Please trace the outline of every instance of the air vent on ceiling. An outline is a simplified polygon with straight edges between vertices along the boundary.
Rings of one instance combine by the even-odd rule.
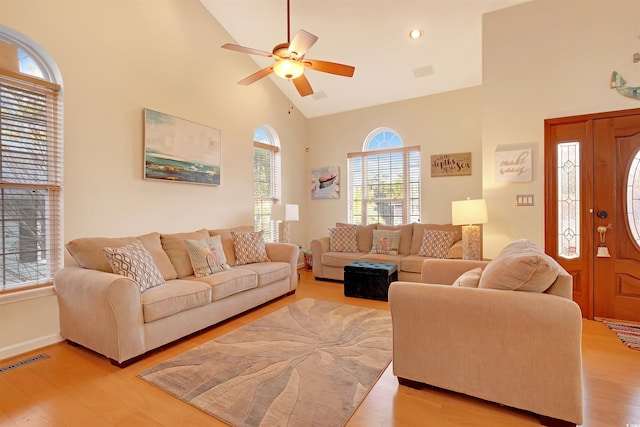
[[[318,91],[320,92],[316,92],[312,95],[315,100],[319,100],[322,99],[327,98],[327,96],[325,92],[323,91]]]
[[[413,71],[414,75],[416,78],[428,76],[433,74],[434,73],[433,68],[431,65],[419,68],[415,68]]]

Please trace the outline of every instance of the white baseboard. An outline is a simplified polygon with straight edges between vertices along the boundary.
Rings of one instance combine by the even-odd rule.
[[[32,340],[23,342],[6,347],[0,349],[0,360],[2,360],[35,350],[39,348],[43,347],[63,341],[65,339],[59,334],[52,334],[52,335],[40,337]]]

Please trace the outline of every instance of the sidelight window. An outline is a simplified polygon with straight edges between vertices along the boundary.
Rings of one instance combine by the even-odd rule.
[[[558,144],[557,151],[558,212],[558,255],[563,258],[568,259],[576,258],[580,256],[580,204],[581,200],[580,187],[580,142],[566,142]]]

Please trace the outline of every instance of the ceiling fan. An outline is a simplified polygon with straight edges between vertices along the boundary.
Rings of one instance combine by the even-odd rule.
[[[249,85],[272,73],[284,79],[291,80],[299,93],[303,97],[314,93],[304,73],[305,67],[318,71],[352,78],[356,67],[337,63],[312,59],[306,59],[305,55],[318,39],[318,37],[304,30],[299,30],[291,40],[290,33],[290,9],[289,0],[287,0],[287,43],[282,43],[275,46],[271,53],[265,51],[228,43],[221,46],[223,48],[249,54],[271,57],[275,60],[274,64],[258,71],[238,82],[242,85]]]

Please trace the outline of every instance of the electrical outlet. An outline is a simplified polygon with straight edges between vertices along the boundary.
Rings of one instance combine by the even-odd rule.
[[[534,206],[534,195],[532,194],[520,194],[516,195],[516,206]]]

